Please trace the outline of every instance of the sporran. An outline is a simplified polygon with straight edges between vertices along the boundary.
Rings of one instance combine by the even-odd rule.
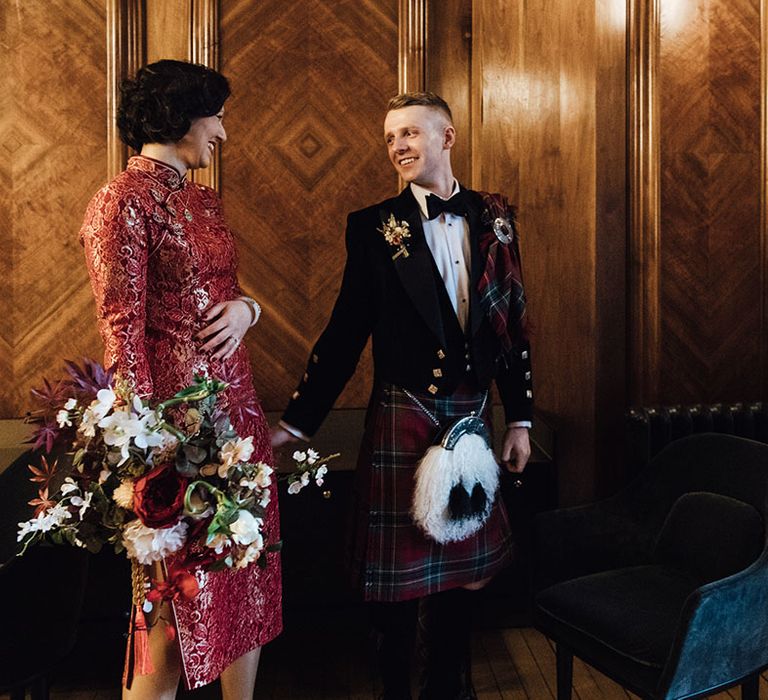
[[[442,431],[438,443],[429,447],[417,466],[415,474],[415,485],[411,513],[414,521],[427,536],[441,544],[465,540],[483,527],[491,512],[499,486],[499,468],[491,448],[489,432],[481,417],[488,397],[487,391],[478,413],[455,420]],[[438,427],[442,427],[436,417],[411,392],[403,391]]]

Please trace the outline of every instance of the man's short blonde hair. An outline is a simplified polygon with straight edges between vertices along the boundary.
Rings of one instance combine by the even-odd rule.
[[[452,125],[453,120],[450,108],[446,101],[437,94],[430,92],[409,92],[400,94],[390,99],[387,106],[387,112],[411,106],[425,106],[433,108],[443,113]]]

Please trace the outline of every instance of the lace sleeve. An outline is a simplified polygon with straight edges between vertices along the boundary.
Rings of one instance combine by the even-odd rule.
[[[80,235],[85,249],[86,260],[96,304],[99,331],[105,346],[105,365],[116,367],[118,374],[133,383],[137,394],[151,396],[153,388],[145,348],[146,302],[148,234],[143,208],[134,196],[116,197],[106,188],[95,197],[89,206]]]

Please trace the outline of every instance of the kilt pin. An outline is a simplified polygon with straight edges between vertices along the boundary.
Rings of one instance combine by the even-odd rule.
[[[422,210],[409,185],[396,197],[348,215],[346,235],[347,258],[339,293],[327,326],[312,349],[306,370],[282,418],[283,425],[313,436],[353,373],[368,339],[372,337],[374,380],[357,467],[348,553],[349,571],[363,598],[381,609],[383,604],[417,605],[416,599],[431,600],[461,587],[493,576],[512,559],[513,540],[504,506],[498,500],[483,528],[463,541],[440,544],[426,536],[410,517],[416,467],[420,459],[450,421],[481,411],[490,426],[487,393],[495,380],[507,422],[530,421],[532,413],[530,348],[523,332],[513,344],[504,343],[493,318],[494,297],[481,296],[480,281],[487,269],[487,240],[495,235],[487,195],[462,188],[469,235],[469,314],[463,329],[424,235]],[[378,618],[387,627],[400,615],[404,622],[388,636],[400,636],[388,665],[408,665],[408,615],[382,613]],[[393,242],[384,235],[388,224],[407,229],[408,237]],[[385,677],[385,697],[410,697],[410,691],[387,694]],[[504,212],[514,222],[514,209]],[[513,254],[519,255],[516,239]]]

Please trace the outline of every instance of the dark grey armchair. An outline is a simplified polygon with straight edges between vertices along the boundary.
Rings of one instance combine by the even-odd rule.
[[[765,522],[768,509],[768,445],[722,434],[697,434],[670,444],[628,488],[611,498],[589,506],[552,511],[538,516],[536,537],[537,587],[533,624],[556,643],[558,700],[570,699],[574,654],[644,699],[665,700],[703,697],[740,684],[743,699],[758,700],[759,672],[768,666],[768,553]]]

